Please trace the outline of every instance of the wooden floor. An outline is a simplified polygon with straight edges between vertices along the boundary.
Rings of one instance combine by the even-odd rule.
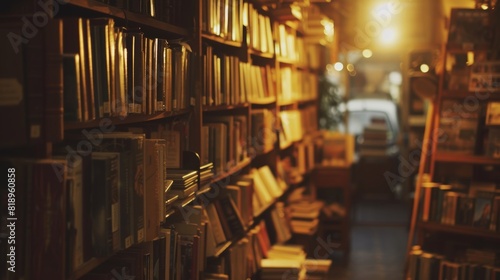
[[[352,225],[351,252],[346,260],[341,253],[334,253],[332,268],[328,279],[351,280],[403,280],[403,276],[409,219],[409,207],[407,203],[401,201],[386,199],[373,199],[365,198],[355,202],[353,209]]]

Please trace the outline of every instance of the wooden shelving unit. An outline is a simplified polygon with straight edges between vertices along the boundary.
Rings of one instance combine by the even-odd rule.
[[[446,67],[440,75],[438,91],[431,103],[428,114],[423,148],[416,190],[408,243],[407,278],[414,279],[416,273],[425,273],[424,278],[435,278],[434,272],[419,270],[415,263],[426,258],[440,266],[442,275],[454,265],[469,269],[469,263],[477,263],[477,266],[487,270],[496,264],[488,264],[477,260],[467,254],[468,251],[481,250],[500,241],[499,224],[490,216],[485,216],[488,220],[487,228],[476,223],[479,216],[485,214],[482,204],[489,192],[491,207],[497,203],[499,185],[495,175],[500,165],[500,159],[487,155],[488,133],[493,127],[485,125],[486,115],[485,109],[488,102],[499,101],[497,91],[470,91],[466,89],[472,81],[473,76],[461,76],[457,74],[498,57],[498,49],[493,46],[488,47],[483,44],[469,43],[463,45],[450,43],[443,46],[441,65]],[[452,9],[451,15],[449,40],[467,40],[454,33],[461,32],[455,28],[462,23],[463,17],[473,16],[477,20],[495,16],[496,12],[490,10],[470,9]],[[486,182],[492,187],[481,189],[477,182]],[[467,123],[469,127],[469,136],[463,136]],[[467,65],[466,60],[475,57],[474,63]],[[429,176],[429,182],[423,182],[424,173]],[[480,56],[486,52],[491,52],[488,58]],[[468,106],[469,102],[474,102],[474,107]],[[449,88],[462,88],[455,91]],[[475,275],[466,277],[480,277]],[[483,28],[495,28],[491,26]]]
[[[40,274],[20,276],[35,279],[86,279],[109,276],[110,272],[105,270],[118,264],[114,260],[142,253],[151,263],[161,238],[160,230],[176,230],[175,226],[198,223],[199,245],[204,242],[211,220],[205,221],[207,214],[202,213],[195,222],[183,216],[194,209],[206,210],[207,206],[229,197],[227,187],[259,167],[268,166],[272,176],[282,176],[278,165],[284,157],[296,160],[294,153],[302,140],[290,141],[288,146],[280,149],[278,134],[282,129],[279,118],[280,111],[308,112],[309,124],[295,123],[296,127],[306,126],[299,136],[306,137],[317,132],[315,110],[317,106],[315,88],[296,90],[301,95],[289,100],[283,100],[283,83],[293,83],[280,77],[284,66],[304,74],[311,74],[309,81],[316,81],[321,68],[278,56],[275,47],[279,47],[272,29],[279,22],[260,2],[231,0],[224,32],[211,32],[207,9],[214,9],[216,0],[167,1],[170,6],[163,6],[165,1],[121,1],[67,0],[48,23],[52,29],[43,29],[23,47],[23,66],[18,73],[27,89],[22,111],[24,120],[9,120],[20,124],[38,141],[21,139],[19,149],[44,149],[37,155],[44,163],[67,156],[71,148],[71,156],[82,157],[81,178],[72,173],[72,161],[67,157],[59,183],[81,187],[81,196],[73,195],[73,189],[64,194],[64,201],[57,201],[64,210],[53,216],[51,200],[36,202],[41,211],[27,214],[27,225],[34,216],[44,220],[58,218],[73,231],[55,233],[45,228],[39,239],[57,234],[58,250],[41,252],[39,246],[32,250],[35,257],[23,256],[28,273]],[[202,166],[215,161],[223,167],[208,180],[198,184],[196,191],[181,199],[164,194],[169,169],[197,170],[200,183]],[[271,212],[297,187],[309,184],[306,179],[290,183],[283,193],[250,214],[253,221],[243,225],[245,232],[217,246],[212,258],[223,259],[263,221],[270,220]],[[113,156],[115,160],[102,168],[107,182],[102,188],[106,190],[104,206],[111,229],[106,228],[103,235],[93,232],[99,225],[93,220],[98,198],[92,185],[99,169],[94,167],[93,156]],[[133,240],[117,245],[100,255],[94,252],[94,239],[109,237],[105,244],[116,242],[114,235],[122,235],[125,227]],[[260,21],[243,26],[243,3],[254,6],[253,11],[265,19],[266,34],[261,34]],[[286,44],[291,44],[308,34],[297,32],[298,23],[284,23],[291,36]],[[22,31],[22,26],[12,25],[10,16],[2,15],[6,18],[0,22],[4,31]],[[74,268],[70,265],[76,250],[82,250],[83,263]],[[266,128],[255,126],[261,110],[273,117],[265,120]],[[115,133],[113,146],[100,144],[104,133]],[[146,234],[152,224],[159,234],[149,240],[139,238]],[[240,73],[242,65],[259,68],[243,83],[251,73]],[[215,105],[206,95],[216,92],[224,97]],[[92,213],[82,213],[82,225],[73,225],[76,214],[85,210]],[[275,141],[263,150],[260,141],[269,136]],[[26,232],[25,240],[37,241],[36,230]],[[145,267],[146,261],[140,260],[142,272],[152,273],[152,267]],[[162,12],[182,12],[182,16],[168,18]],[[207,269],[205,255],[195,267]],[[266,47],[255,42],[265,36],[268,41]],[[219,60],[219,69],[208,63],[210,59]],[[39,177],[22,180],[41,180],[45,185],[45,177],[37,173]],[[219,135],[215,128],[225,127],[228,131]],[[181,247],[180,238],[167,241]],[[65,63],[72,54],[75,66]],[[154,199],[146,200],[146,194],[151,194],[154,188]],[[193,279],[203,279],[203,270],[198,273]],[[75,113],[76,117],[67,119],[65,113]],[[145,152],[146,141],[154,150]],[[73,239],[84,241],[76,248]],[[318,48],[326,48],[318,43],[308,43]],[[99,130],[104,124],[113,131]],[[25,189],[25,193],[35,193],[39,190]],[[208,47],[213,49],[212,57],[208,57]],[[70,98],[76,107],[65,104]],[[125,218],[125,207],[131,214]],[[15,22],[22,22],[20,17],[14,17]],[[25,112],[29,108],[38,108],[32,112]],[[217,24],[223,20],[212,18]],[[224,117],[233,118],[226,123]],[[147,209],[156,204],[154,210]],[[208,135],[205,127],[210,126]]]

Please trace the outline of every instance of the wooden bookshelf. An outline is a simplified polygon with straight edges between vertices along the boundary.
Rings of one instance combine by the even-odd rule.
[[[111,184],[121,192],[121,180],[126,179],[126,185],[131,191],[128,195],[133,198],[123,200],[119,210],[126,212],[123,205],[133,206],[137,213],[128,213],[132,215],[143,215],[129,220],[120,215],[119,231],[130,230],[124,237],[131,235],[133,240],[131,246],[121,244],[108,250],[103,254],[93,252],[95,244],[87,240],[95,237],[85,235],[85,256],[87,260],[72,272],[68,273],[60,269],[59,273],[65,277],[42,274],[41,278],[77,280],[94,274],[104,275],[110,271],[101,271],[113,266],[116,258],[124,254],[141,254],[152,258],[151,245],[162,236],[155,232],[157,221],[161,228],[176,230],[173,226],[189,222],[183,214],[194,206],[201,209],[220,199],[226,199],[224,191],[216,197],[212,197],[215,188],[220,187],[222,191],[227,184],[241,175],[247,175],[251,169],[263,166],[269,166],[273,177],[280,175],[277,166],[281,151],[276,142],[257,155],[250,153],[261,144],[251,142],[262,135],[252,135],[252,129],[259,130],[252,127],[252,116],[259,114],[258,110],[265,111],[267,123],[275,120],[281,110],[304,110],[308,107],[317,106],[313,99],[298,101],[298,97],[290,101],[280,103],[277,92],[280,64],[295,68],[296,60],[277,58],[274,52],[275,43],[271,29],[275,21],[271,12],[264,10],[261,2],[251,1],[256,13],[265,18],[267,45],[257,44],[259,38],[247,41],[248,31],[253,26],[238,26],[238,17],[243,18],[243,7],[224,20],[235,21],[236,25],[228,27],[241,32],[240,36],[241,41],[226,39],[203,30],[206,4],[212,1],[215,7],[215,0],[197,0],[175,1],[168,9],[178,9],[187,5],[193,8],[192,18],[164,18],[157,13],[157,17],[148,16],[152,13],[153,4],[162,5],[164,1],[141,1],[140,9],[128,10],[133,2],[114,2],[127,4],[127,8],[113,6],[102,1],[92,0],[69,0],[60,6],[54,21],[60,25],[55,33],[38,35],[27,46],[25,55],[29,58],[24,65],[35,65],[23,74],[26,83],[41,88],[30,88],[27,100],[31,105],[48,105],[40,111],[41,120],[48,123],[56,114],[62,125],[59,132],[51,126],[39,132],[42,136],[39,144],[46,149],[45,160],[49,161],[54,156],[64,156],[60,151],[61,147],[75,144],[73,140],[80,140],[76,134],[84,134],[100,127],[105,123],[114,126],[120,126],[120,131],[145,131],[138,136],[126,133],[118,133],[114,135],[127,135],[126,143],[112,151],[100,144],[93,152],[113,153],[116,161],[111,163],[103,178],[111,178],[111,172],[131,175],[100,184],[93,184],[97,168],[86,166],[82,174],[82,191],[88,191],[90,185],[111,189]],[[170,199],[172,195],[159,196],[164,185],[150,179],[156,177],[146,171],[179,169],[194,170],[201,168],[202,161],[199,155],[206,155],[204,141],[220,141],[222,136],[204,140],[203,135],[206,123],[216,123],[217,117],[228,117],[236,118],[234,126],[241,130],[240,140],[228,132],[223,152],[229,158],[229,147],[232,139],[236,143],[245,142],[231,152],[242,154],[224,162],[220,159],[222,173],[205,177],[206,181],[200,182],[194,193],[183,199]],[[301,178],[300,182],[291,182],[287,189],[278,197],[274,197],[270,202],[246,217],[244,226],[245,232],[224,243],[216,248],[215,258],[222,258],[226,255],[261,222],[279,201],[283,201],[294,188],[309,183]],[[203,101],[213,102],[203,95],[216,87],[212,84],[207,83],[208,74],[215,71],[204,65],[207,46],[213,48],[213,54],[223,59],[230,58],[223,65],[231,70],[218,69],[220,84],[224,99],[230,96],[229,100],[222,100],[221,104],[236,103],[231,105],[204,106]],[[85,73],[74,74],[76,78],[82,79],[81,84],[76,84],[73,91],[63,90],[63,74],[67,75],[66,67],[58,57],[67,52],[76,53],[87,59],[90,63],[79,65],[75,64],[75,73],[78,69]],[[164,86],[162,95],[147,87],[160,84],[157,71],[162,71],[158,65],[162,66],[164,71],[171,74],[171,88]],[[245,80],[245,87],[237,85],[248,76],[237,72],[247,66],[256,69],[251,80]],[[77,100],[75,106],[68,108],[47,108],[63,102],[68,96]],[[144,87],[139,101],[129,99],[130,88],[136,90],[136,86]],[[31,264],[37,261],[36,267],[48,267],[50,261],[37,255],[36,260],[30,260],[24,263]],[[146,114],[137,112],[152,112],[171,105],[171,108],[184,108],[176,110]],[[70,239],[69,232],[58,232],[59,241],[68,242]],[[72,256],[68,254],[69,246],[65,252],[57,257],[66,259],[66,263],[73,261]],[[65,113],[75,112],[76,117],[66,119],[90,120],[88,121],[66,121]],[[94,228],[84,225],[73,225],[86,234]],[[82,198],[80,211],[88,210],[92,205]],[[158,236],[141,239],[141,229]],[[104,208],[117,209],[111,200],[102,202]],[[275,136],[277,124],[266,124],[266,128]],[[191,223],[199,223],[196,233],[201,233],[205,215],[201,219]],[[42,72],[54,79],[42,83],[39,77]],[[248,95],[255,93],[259,82],[266,85],[259,85],[256,96],[268,96],[264,98],[251,99]],[[291,153],[298,141],[293,141],[284,149]],[[171,50],[172,56],[162,62],[157,58],[169,52]],[[117,114],[126,112],[126,117],[106,116],[110,112]],[[183,85],[181,94],[174,90],[175,83]],[[315,72],[302,65],[296,68],[304,72]],[[177,190],[187,192],[187,185],[180,183]],[[147,192],[152,193],[150,186],[155,186],[155,196],[146,196]],[[72,38],[63,38],[63,34],[72,34],[71,30],[76,31]],[[119,102],[128,103],[120,108],[111,108]],[[73,205],[74,200],[81,201],[72,197],[64,205]],[[254,35],[263,36],[258,28],[254,28]],[[121,155],[123,161],[116,165],[117,154]],[[163,52],[159,52],[157,48],[163,39]],[[298,28],[297,24],[287,24],[288,29]],[[157,178],[165,176],[164,181],[169,180],[168,171]],[[180,48],[184,48],[177,58],[173,55]],[[172,63],[183,60],[178,69]],[[72,51],[63,50],[68,46],[74,44]],[[155,229],[146,229],[146,224],[154,225]],[[19,15],[13,21],[23,23]],[[69,135],[75,135],[75,139],[63,139]],[[207,174],[198,171],[198,179]],[[170,22],[184,22],[181,27]],[[100,104],[107,107],[98,113]],[[138,252],[128,249],[137,247],[141,247]],[[46,49],[51,49],[53,53],[42,53]],[[64,30],[64,26],[74,28],[69,31]],[[144,224],[144,229],[139,224],[142,217]],[[107,237],[111,235],[111,230],[106,229]],[[55,37],[61,41],[48,42]],[[189,161],[184,158],[185,154],[190,154]],[[96,65],[103,66],[98,73]],[[125,193],[119,192],[120,201]],[[150,147],[146,155],[146,142]],[[92,257],[107,254],[104,258]],[[89,161],[89,165],[93,164],[91,154]],[[61,134],[58,140],[54,132]],[[26,118],[34,118],[39,116],[30,115]],[[146,208],[156,205],[151,211]],[[156,137],[161,139],[150,139],[146,137]],[[207,149],[215,149],[213,144]],[[86,192],[81,197],[90,196]],[[229,38],[228,33],[220,32]],[[166,100],[171,94],[174,98]],[[168,166],[162,165],[169,160]],[[171,143],[175,148],[167,147]],[[161,203],[165,197],[165,206]],[[123,77],[133,78],[119,80]],[[31,133],[37,134],[35,128]],[[237,4],[230,9],[236,9]],[[255,44],[253,49],[250,42]],[[70,176],[66,173],[67,181]],[[11,26],[10,22],[4,26]],[[133,38],[133,42],[126,39]],[[166,105],[170,101],[174,104]],[[128,64],[132,61],[136,64]],[[103,104],[109,102],[109,106]]]
[[[224,105],[208,106],[204,106],[203,108],[203,112],[212,112],[231,111],[240,110],[244,109],[248,109],[250,105],[249,103],[241,103],[243,104],[229,105]]]
[[[478,23],[488,24],[481,19],[498,12],[490,10],[452,8],[450,17],[449,40],[443,47],[441,55],[441,65],[452,66],[439,74],[439,85],[435,97],[431,98],[427,120],[425,125],[424,142],[431,143],[423,147],[415,191],[408,243],[407,278],[415,277],[415,273],[427,273],[418,277],[433,278],[429,273],[409,267],[419,259],[417,250],[413,246],[418,245],[431,260],[442,266],[446,262],[463,262],[457,256],[471,250],[480,250],[491,246],[491,241],[497,242],[500,237],[498,232],[472,226],[454,225],[456,223],[473,224],[472,220],[479,214],[483,217],[484,208],[478,208],[479,202],[496,209],[498,201],[495,187],[484,193],[489,193],[490,198],[484,198],[478,194],[474,195],[474,182],[483,182],[498,187],[496,179],[487,179],[500,165],[500,159],[474,153],[475,151],[487,149],[485,136],[490,128],[485,123],[483,108],[489,101],[496,101],[500,96],[497,91],[482,91],[476,92],[465,90],[470,85],[459,84],[464,90],[450,90],[448,86],[454,69],[458,72],[470,66],[459,61],[461,56],[480,57],[489,51],[495,51],[488,47],[487,39],[478,35],[476,31],[460,29],[466,18],[476,22],[466,24],[475,28],[493,28],[494,26],[485,27]],[[473,147],[467,146],[467,153],[453,152],[460,149],[463,138],[457,136],[465,131],[467,123],[471,133],[467,145],[474,141]],[[464,245],[463,248],[446,248],[442,246],[449,239]],[[451,185],[455,182],[465,180],[469,183],[464,184],[465,189],[461,190],[452,187],[448,189],[445,185]],[[445,224],[425,220],[424,213],[441,216],[432,216],[435,221],[446,220]],[[457,165],[475,171],[465,175],[457,171]],[[497,227],[497,222],[490,215],[487,221],[489,227]],[[423,183],[424,173],[431,176],[429,182],[434,182],[438,185]],[[447,136],[442,142],[435,139],[435,135]],[[483,170],[486,175],[482,175],[475,170]],[[469,258],[468,262],[474,263],[477,261]],[[474,207],[470,208],[468,203],[473,203]],[[474,102],[475,107],[467,106]],[[438,257],[441,253],[446,259]],[[472,40],[470,41],[457,42],[461,40]],[[448,249],[458,252],[451,253]],[[438,199],[442,194],[443,200]],[[466,38],[465,34],[472,35]],[[455,130],[460,130],[454,135]],[[488,201],[483,203],[481,199]],[[476,65],[472,64],[471,69]]]
[[[452,153],[438,152],[435,156],[435,161],[441,162],[456,163],[474,164],[481,165],[491,165],[500,164],[500,158],[496,158],[485,156],[473,155],[469,155],[456,153]]]
[[[228,40],[218,36],[212,34],[208,34],[204,33],[201,35],[204,40],[206,40],[217,43],[222,45],[229,46],[236,48],[238,48],[242,47],[242,43],[240,42]]]
[[[114,18],[122,20],[131,26],[141,27],[145,29],[160,31],[187,37],[191,35],[190,27],[186,28],[173,25],[145,15],[139,14],[116,7],[108,5],[98,1],[92,0],[68,0],[64,2],[68,5],[76,7],[81,9],[99,13],[105,16],[110,16]]]
[[[497,232],[474,227],[470,226],[450,225],[443,224],[434,222],[419,222],[418,226],[422,229],[429,231],[448,233],[464,235],[464,236],[477,238],[496,239],[500,239],[500,234]]]
[[[123,118],[119,117],[112,117],[106,118],[85,122],[67,122],[64,124],[65,130],[73,130],[82,129],[86,128],[99,127],[103,121],[105,121],[114,125],[122,125],[139,124],[147,122],[156,121],[166,120],[170,118],[181,117],[188,114],[193,111],[190,109],[183,109],[183,110],[167,112],[158,113],[150,115],[135,114],[131,114]]]

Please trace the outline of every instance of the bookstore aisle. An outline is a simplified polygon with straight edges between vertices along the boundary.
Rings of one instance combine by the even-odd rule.
[[[393,200],[377,198],[365,198],[354,201],[353,208],[351,235],[351,252],[348,258],[344,260],[341,254],[334,254],[332,265],[328,279],[343,280],[399,280],[403,279],[404,270],[405,254],[408,231],[409,209],[406,202],[398,200]]]

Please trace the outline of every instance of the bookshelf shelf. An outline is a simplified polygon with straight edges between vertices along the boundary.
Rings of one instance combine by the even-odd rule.
[[[278,105],[281,107],[288,106],[292,106],[298,103],[297,102],[297,101],[293,99],[288,99],[290,100],[279,100]]]
[[[201,36],[203,39],[218,43],[223,45],[239,48],[242,46],[242,43],[240,42],[228,40],[218,36],[211,34],[203,33]]]
[[[241,171],[251,163],[251,159],[249,158],[247,158],[243,160],[235,165],[225,172],[216,176],[211,182],[212,183],[214,183],[222,180],[238,173]]]
[[[273,105],[276,101],[276,97],[272,96],[268,97],[266,97],[252,100],[249,102],[253,105]]]
[[[473,91],[459,90],[444,90],[442,94],[442,97],[448,99],[454,98],[457,99],[474,98],[474,100],[481,101],[487,101],[500,100],[500,92],[498,91],[477,91],[471,92]]]
[[[185,109],[183,110],[175,111],[159,113],[150,115],[136,115],[132,114],[127,116],[124,118],[116,117],[112,117],[95,120],[87,122],[66,122],[64,125],[66,130],[75,130],[79,129],[95,127],[99,127],[103,120],[109,120],[112,125],[124,125],[129,124],[142,123],[151,121],[155,121],[170,118],[177,117],[185,115],[191,112],[191,109]]]
[[[264,58],[269,59],[273,59],[275,57],[273,53],[264,52],[250,48],[249,47],[248,52],[249,54],[256,57]]]
[[[451,233],[469,236],[492,239],[500,239],[500,233],[470,226],[451,225],[447,225],[433,222],[419,222],[418,226],[422,229],[429,231],[435,231],[442,232]]]
[[[298,62],[296,60],[284,57],[282,57],[278,56],[277,59],[278,62],[284,64],[293,65]]]
[[[451,153],[438,152],[435,156],[435,160],[439,162],[461,163],[472,164],[484,165],[495,164],[500,164],[500,158],[496,158],[484,156],[470,155],[465,155],[461,154]]]
[[[317,101],[316,99],[303,99],[305,100],[300,100],[298,101],[298,105],[300,106],[315,105]]]
[[[235,110],[248,109],[249,107],[249,103],[243,103],[241,104],[232,105],[228,105],[208,106],[204,106],[203,111],[206,112],[211,112],[230,111]]]
[[[80,8],[95,12],[118,19],[124,20],[125,24],[136,27],[140,27],[146,29],[151,29],[157,31],[161,31],[183,36],[190,36],[192,33],[188,29],[176,26],[145,15],[135,13],[116,7],[110,6],[94,0],[69,0],[65,2],[69,5]]]

